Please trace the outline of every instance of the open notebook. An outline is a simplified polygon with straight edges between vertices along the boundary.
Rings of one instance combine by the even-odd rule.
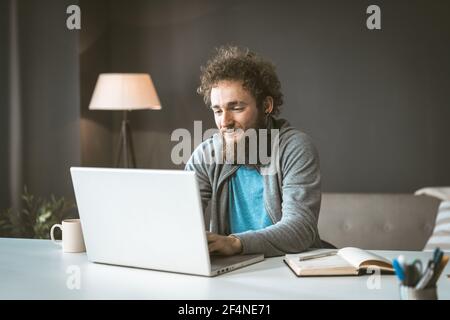
[[[356,275],[363,274],[369,268],[379,268],[384,273],[394,273],[394,270],[390,261],[382,257],[361,249],[352,247],[346,247],[337,251],[337,254],[329,256],[312,259],[310,260],[300,261],[299,258],[303,256],[330,251],[334,251],[336,250],[322,249],[296,254],[287,254],[284,259],[286,263],[297,276],[321,276],[344,275]]]

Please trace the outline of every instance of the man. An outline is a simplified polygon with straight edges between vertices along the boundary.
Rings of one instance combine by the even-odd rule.
[[[317,227],[321,198],[319,160],[317,152],[309,137],[305,134],[292,128],[287,121],[275,118],[279,113],[283,102],[280,84],[273,65],[251,52],[235,47],[221,47],[216,54],[202,69],[201,82],[198,93],[202,95],[206,104],[211,108],[219,133],[201,143],[194,151],[186,165],[186,169],[195,171],[199,186],[204,211],[210,201],[210,230],[207,234],[209,253],[225,255],[262,253],[266,256],[274,256],[303,251],[311,247],[320,248],[321,243]],[[261,129],[278,130],[278,158],[270,160],[276,163],[276,171],[269,174],[263,174],[264,167],[270,164],[249,163],[249,154],[245,155],[243,162],[237,162],[235,153],[224,162],[208,160],[217,158],[214,154],[215,150],[225,150],[225,156],[239,144],[243,144],[245,133],[253,130],[262,131]],[[246,153],[257,152],[247,147]]]

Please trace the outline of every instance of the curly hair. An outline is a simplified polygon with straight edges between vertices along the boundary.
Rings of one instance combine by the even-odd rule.
[[[257,106],[261,107],[265,98],[269,96],[273,98],[273,109],[271,113],[276,116],[280,113],[280,108],[283,103],[283,96],[281,92],[281,84],[275,71],[275,67],[271,62],[264,60],[258,55],[246,48],[242,49],[235,46],[223,46],[215,50],[217,54],[207,62],[206,66],[202,66],[200,79],[201,83],[196,92],[203,96],[204,101],[207,106],[211,103],[210,98],[211,89],[219,82],[224,80],[243,81],[243,87],[251,93],[257,102]]]

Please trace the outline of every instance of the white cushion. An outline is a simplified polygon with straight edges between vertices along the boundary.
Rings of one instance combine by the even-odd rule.
[[[443,201],[445,201],[450,200],[450,187],[428,187],[417,190],[414,195],[426,195],[430,196],[435,197]]]
[[[424,250],[434,250],[437,246],[441,249],[446,251],[450,250],[450,200],[448,201],[442,201],[439,206],[433,233],[425,246]]]

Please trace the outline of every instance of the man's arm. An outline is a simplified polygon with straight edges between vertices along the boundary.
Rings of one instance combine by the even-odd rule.
[[[190,171],[195,171],[196,177],[198,183],[201,199],[203,212],[205,212],[208,203],[211,199],[212,195],[212,188],[211,184],[206,167],[207,164],[204,162],[203,149],[204,147],[201,143],[193,152],[185,167],[185,170]]]

